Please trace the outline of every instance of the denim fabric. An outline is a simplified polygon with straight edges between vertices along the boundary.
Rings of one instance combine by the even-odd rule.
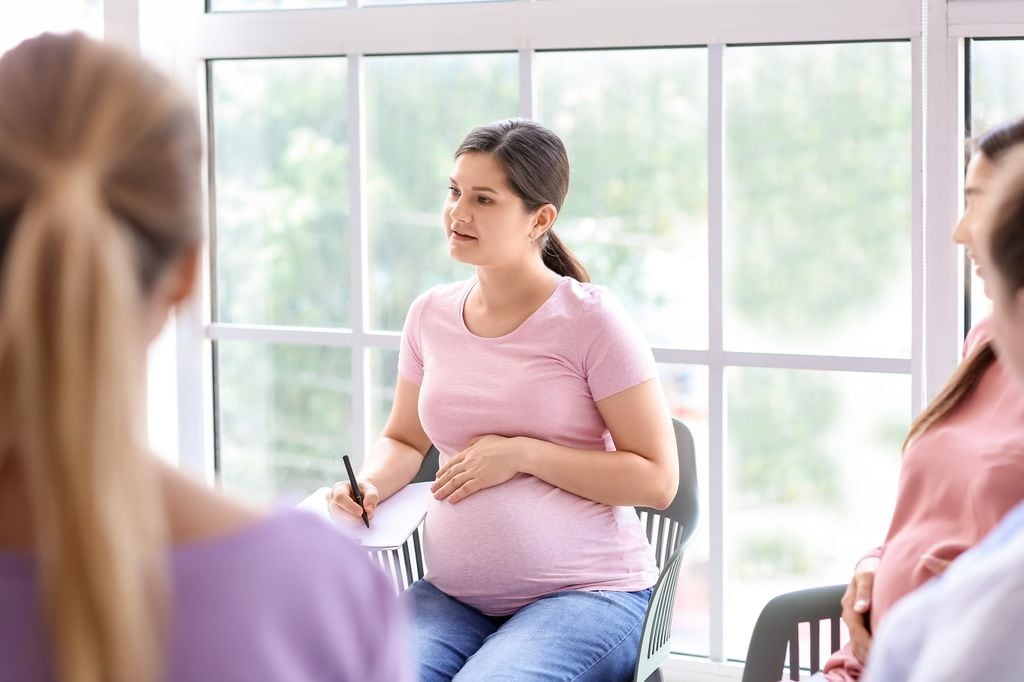
[[[413,617],[413,640],[419,667],[419,679],[423,682],[456,680],[460,682],[509,680],[518,682],[547,681],[611,682],[630,679],[635,666],[645,613],[652,592],[650,588],[636,592],[596,591],[562,591],[541,598],[509,616],[488,616],[448,596],[428,582],[420,580],[403,593]]]

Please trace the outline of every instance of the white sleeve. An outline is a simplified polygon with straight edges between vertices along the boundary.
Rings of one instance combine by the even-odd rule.
[[[931,623],[929,635],[909,678],[910,682],[959,682],[965,680],[1021,680],[1024,664],[1024,535],[998,552],[989,553],[956,575],[944,588],[933,612],[927,615]]]

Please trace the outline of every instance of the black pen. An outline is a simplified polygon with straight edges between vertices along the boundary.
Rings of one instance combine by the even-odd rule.
[[[363,498],[354,474],[348,455],[343,455],[343,459],[352,490],[352,497],[362,510],[362,518],[367,528],[369,528],[369,524],[367,514],[363,505]]]

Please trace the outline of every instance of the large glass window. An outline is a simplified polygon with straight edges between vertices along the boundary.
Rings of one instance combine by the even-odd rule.
[[[215,186],[215,313],[218,320],[237,324],[342,327],[350,324],[351,298],[349,259],[345,59],[338,58],[216,61],[210,67],[210,102],[214,136]],[[236,341],[217,344],[218,459],[223,486],[262,501],[296,501],[338,475],[337,464],[351,443],[351,355],[349,350]]]
[[[220,341],[217,346],[220,420],[218,429],[220,481],[226,489],[263,503],[296,503],[318,488],[338,480],[344,473],[341,457],[351,451],[351,352],[347,349],[260,343]]]
[[[711,607],[710,582],[710,550],[711,536],[707,511],[709,507],[709,451],[708,368],[703,366],[662,363],[660,367],[660,378],[672,415],[686,424],[694,438],[701,517],[696,533],[687,549],[681,568],[673,618],[673,646],[675,650],[706,656],[709,650]]]
[[[909,357],[911,325],[911,56],[909,43],[734,47],[726,51],[725,310],[725,344],[731,350],[897,357]]]
[[[514,53],[369,57],[365,64],[368,223],[370,264],[369,279],[370,327],[383,330],[401,330],[409,306],[416,296],[436,284],[469,277],[473,270],[450,259],[440,217],[456,148],[471,128],[497,119],[515,116],[518,110],[518,58]]]
[[[622,300],[653,346],[669,408],[695,434],[702,523],[684,559],[675,611],[674,648],[692,655],[743,659],[754,620],[764,603],[781,591],[846,581],[858,557],[884,540],[911,406],[913,263],[912,51],[910,41],[733,46],[591,47],[559,46],[545,33],[542,51],[503,43],[492,52],[456,52],[463,45],[443,46],[426,54],[379,54],[359,43],[357,68],[343,56],[211,60],[209,81],[214,160],[214,271],[218,460],[223,485],[262,500],[294,500],[340,477],[339,456],[349,450],[358,462],[386,424],[397,377],[399,334],[412,299],[434,284],[470,277],[473,269],[450,260],[440,216],[456,147],[472,126],[526,114],[558,132],[569,150],[573,178],[556,229],[593,276]],[[556,10],[509,3],[509,18]],[[350,8],[336,17],[378,18],[383,12]],[[467,28],[480,14],[504,14],[497,2],[485,12],[465,10]],[[243,0],[214,0],[211,9],[229,9]],[[427,13],[395,8],[388,17]]]
[[[706,135],[706,49],[661,49],[641,50],[547,52],[536,55],[537,118],[561,136],[569,151],[573,171],[568,198],[555,229],[588,269],[593,280],[609,286],[630,310],[654,346],[706,349],[708,313]]]
[[[734,368],[727,371],[726,548],[726,656],[743,659],[760,606],[776,595],[793,590],[848,581],[858,559],[883,542],[894,505],[902,444],[910,418],[910,376],[819,371]]]
[[[216,61],[210,68],[211,110],[214,126],[216,181],[216,311],[219,322],[312,326],[348,326],[351,306],[349,262],[346,108],[346,63],[342,58]]]

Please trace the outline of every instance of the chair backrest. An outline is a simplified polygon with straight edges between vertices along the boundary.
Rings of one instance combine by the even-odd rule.
[[[645,618],[638,657],[633,680],[641,682],[656,672],[671,653],[672,617],[684,550],[694,536],[699,518],[698,489],[694,440],[688,428],[680,420],[672,418],[679,468],[679,483],[676,496],[670,505],[663,510],[637,506],[636,511],[645,525],[648,539],[655,551],[655,555],[660,571]]]
[[[671,418],[675,435],[679,472],[679,479],[677,493],[671,504],[664,511],[647,507],[636,507],[637,513],[645,523],[648,540],[655,548],[659,568],[664,568],[671,555],[678,546],[686,547],[694,536],[699,519],[698,485],[696,467],[695,447],[692,435],[687,426],[677,418]]]
[[[423,460],[419,470],[411,483],[428,482],[434,481],[439,467],[439,452],[435,446],[431,445]]]
[[[748,649],[742,682],[779,682],[788,666],[790,680],[800,680],[800,624],[808,623],[809,670],[812,674],[819,671],[830,653],[835,652],[840,646],[841,598],[846,588],[845,584],[789,592],[775,597],[762,609],[753,631]],[[830,635],[830,651],[823,657],[820,650],[822,620],[828,624]]]

